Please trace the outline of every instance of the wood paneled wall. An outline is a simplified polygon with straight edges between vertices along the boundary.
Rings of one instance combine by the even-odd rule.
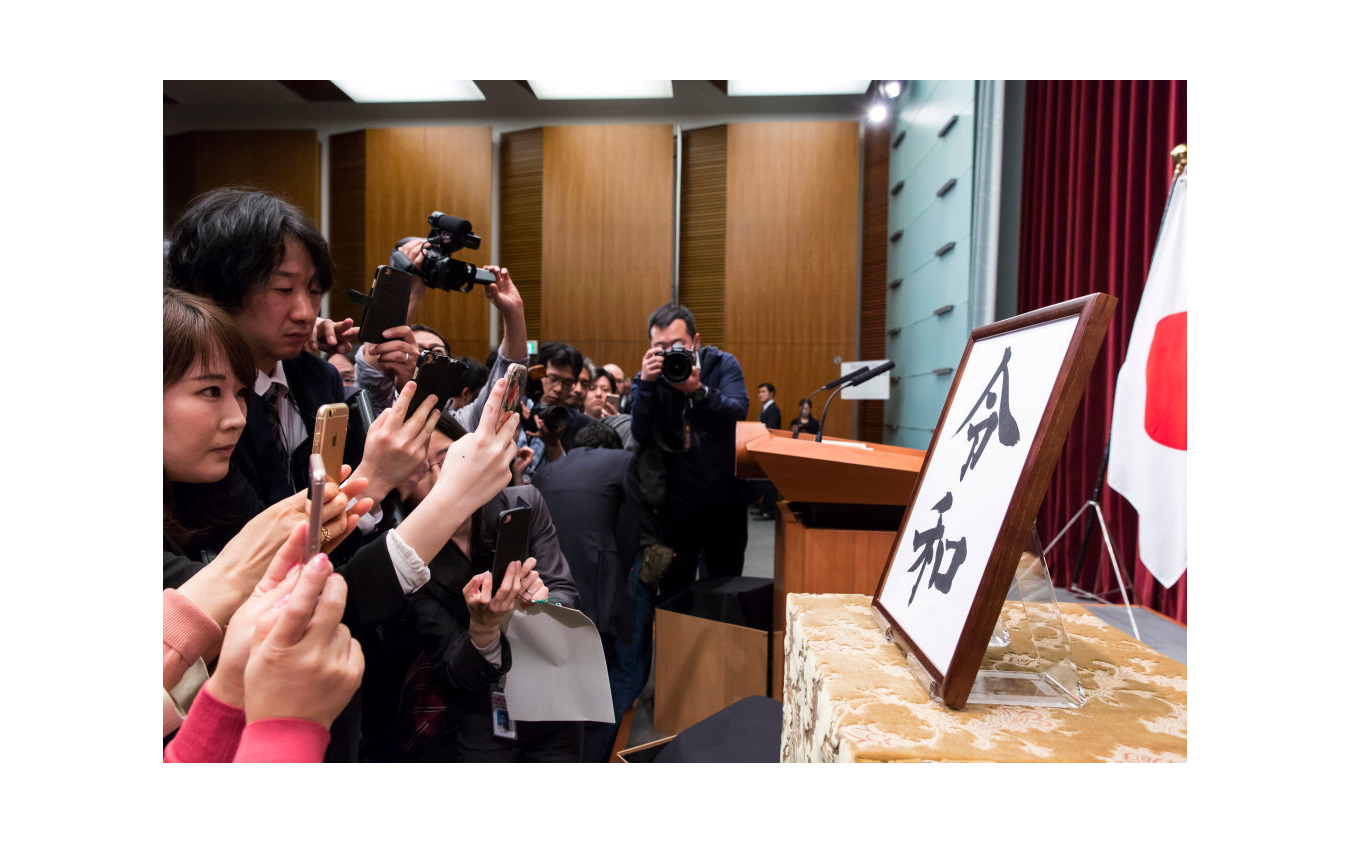
[[[513,281],[526,304],[527,337],[538,340],[540,335],[542,275],[543,128],[502,134],[500,144],[500,229],[499,254],[501,265],[510,270]]]
[[[860,277],[859,360],[877,360],[885,358],[887,278],[887,229],[890,126],[869,123],[864,133],[863,212],[863,228],[861,242],[862,263]],[[885,400],[858,400],[858,439],[879,443],[884,442]],[[894,376],[893,370],[883,377]]]
[[[774,382],[785,422],[794,414],[797,400],[840,373],[834,358],[854,360],[858,269],[859,135],[857,122],[735,123],[727,127],[725,347],[740,360],[751,397],[750,420],[758,415],[754,385],[762,381]],[[826,425],[826,434],[848,437],[854,434],[849,404],[837,399]],[[816,417],[820,417],[825,393],[816,398]]]
[[[490,263],[492,232],[491,182],[492,134],[490,127],[411,127],[364,130],[332,136],[330,140],[331,202],[333,245],[338,277],[329,304],[334,317],[359,316],[360,309],[349,302],[345,290],[352,288],[368,291],[377,265],[387,264],[394,242],[407,235],[425,236],[429,229],[425,217],[434,210],[470,220],[483,243],[478,250],[463,249],[454,256],[477,265]],[[416,319],[439,330],[451,344],[452,354],[483,359],[489,351],[489,307],[481,289],[476,287],[467,294],[429,289]]]
[[[274,131],[206,131],[185,133],[164,138],[164,224],[166,233],[192,198],[205,191],[222,186],[248,186],[261,188],[282,196],[306,213],[317,226],[321,226],[320,165],[320,147],[315,130],[278,130]]]
[[[543,128],[541,288],[539,302],[540,342],[561,341],[572,344],[598,363],[617,362],[631,378],[649,344],[645,338],[646,320],[653,309],[670,298],[672,258],[674,158],[673,129],[669,124],[552,126]],[[503,206],[503,218],[514,210]]]
[[[682,132],[680,227],[679,248],[679,301],[693,313],[702,342],[721,347],[725,343],[726,173],[726,149],[727,127],[723,125]]]

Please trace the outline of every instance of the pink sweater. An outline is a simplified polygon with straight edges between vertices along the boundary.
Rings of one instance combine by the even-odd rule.
[[[245,724],[245,712],[216,699],[205,686],[197,695],[178,733],[164,750],[164,762],[321,762],[330,738],[329,731],[316,722],[294,718],[264,719]]]
[[[164,650],[163,673],[164,690],[172,689],[183,677],[186,672],[207,650],[219,645],[223,637],[223,631],[215,621],[177,590],[167,588],[163,593],[163,646]],[[183,722],[166,694],[163,703],[163,727],[166,736]]]

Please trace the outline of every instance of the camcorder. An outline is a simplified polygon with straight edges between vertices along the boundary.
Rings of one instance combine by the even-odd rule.
[[[531,422],[541,421],[554,431],[561,431],[569,416],[569,410],[564,405],[556,405],[540,404],[535,409]],[[539,432],[537,423],[530,426],[535,433]]]
[[[669,383],[674,384],[682,383],[689,378],[695,365],[695,354],[690,350],[686,349],[682,343],[676,341],[669,349],[658,352],[663,358],[661,370],[662,377]]]
[[[431,229],[423,248],[424,259],[421,269],[417,269],[411,260],[396,248],[392,251],[390,263],[394,268],[420,276],[430,288],[468,293],[475,283],[484,285],[495,283],[496,275],[473,264],[452,257],[452,253],[465,248],[477,250],[481,245],[481,237],[473,233],[472,223],[464,219],[433,211],[427,218]]]

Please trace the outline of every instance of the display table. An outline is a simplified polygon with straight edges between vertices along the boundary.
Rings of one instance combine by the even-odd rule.
[[[887,640],[874,619],[869,595],[795,594],[786,597],[784,713],[781,761],[1018,761],[1186,761],[1186,667],[1129,637],[1075,604],[1060,604],[1087,703],[1080,709],[974,705],[958,712],[932,700],[907,667],[905,652]],[[1014,628],[1023,612],[1019,605],[1006,604],[1003,611],[1004,623]]]

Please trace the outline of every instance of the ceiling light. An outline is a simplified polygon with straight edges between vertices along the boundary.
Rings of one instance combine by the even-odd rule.
[[[380,102],[438,102],[461,101],[485,101],[485,96],[473,81],[465,80],[441,81],[413,78],[402,80],[330,80],[355,102],[375,103]]]
[[[887,113],[887,109],[885,105],[878,103],[870,107],[868,111],[868,119],[874,123],[879,123],[886,119]]]
[[[548,81],[527,80],[529,85],[538,100],[599,100],[622,99],[669,99],[673,97],[673,89],[671,80],[626,81],[620,80],[598,80]]]
[[[856,95],[865,94],[872,80],[833,81],[811,80],[779,80],[775,81],[761,80],[727,80],[727,92],[729,96],[794,96],[829,95]]]
[[[900,95],[902,88],[901,82],[896,80],[883,81],[882,90],[885,96],[892,99],[896,98]]]

